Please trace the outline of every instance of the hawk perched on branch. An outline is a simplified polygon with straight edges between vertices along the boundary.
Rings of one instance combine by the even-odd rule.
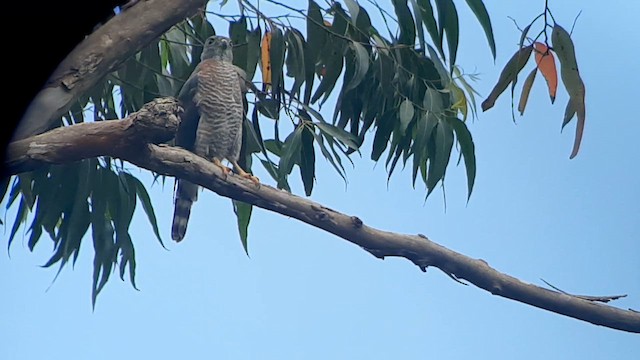
[[[231,163],[238,174],[257,183],[258,179],[244,171],[238,164],[242,141],[242,130],[244,118],[243,97],[238,69],[233,65],[232,43],[228,37],[213,36],[206,39],[200,62],[183,86],[178,97],[185,111],[182,117],[182,122],[178,131],[175,144],[211,161],[222,169],[226,175],[232,171],[221,163],[225,158]],[[178,179],[175,195],[175,207],[172,228],[172,239],[179,242],[184,238],[192,204],[197,198],[198,186],[185,180]]]

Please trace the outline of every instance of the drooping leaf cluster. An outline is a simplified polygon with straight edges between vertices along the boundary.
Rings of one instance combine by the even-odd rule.
[[[532,22],[523,29],[518,49],[504,67],[497,82],[489,95],[481,105],[484,112],[493,107],[498,97],[510,86],[512,99],[514,98],[515,87],[519,74],[529,61],[531,54],[535,54],[535,66],[528,74],[523,84],[517,108],[521,116],[524,114],[527,102],[538,71],[542,74],[546,81],[551,102],[555,102],[558,80],[555,57],[559,59],[561,78],[569,97],[562,124],[562,129],[577,115],[576,133],[573,148],[570,156],[571,160],[578,154],[583,134],[586,117],[585,92],[585,85],[579,73],[574,45],[570,33],[557,23],[549,24],[546,16],[553,18],[549,8],[545,7],[544,12],[536,17]],[[541,18],[545,19],[543,28],[535,38],[529,38],[528,34],[535,22]],[[551,29],[551,45],[549,41],[548,29]],[[537,40],[544,36],[544,43]],[[525,46],[526,40],[531,43]]]
[[[94,305],[97,295],[104,286],[112,272],[118,269],[120,276],[123,280],[128,267],[129,278],[134,288],[136,264],[134,246],[128,230],[138,201],[147,215],[156,237],[162,243],[159,230],[151,200],[144,185],[136,177],[116,166],[110,166],[96,159],[86,159],[81,161],[57,166],[43,167],[32,172],[22,174],[14,179],[8,192],[7,209],[17,201],[18,206],[15,219],[9,235],[7,247],[11,246],[21,224],[29,222],[27,247],[32,251],[45,231],[53,242],[54,253],[43,266],[48,267],[59,264],[59,273],[70,260],[75,264],[85,233],[91,228],[95,255],[94,261],[92,299]],[[5,179],[0,190],[6,195],[9,186],[9,179]],[[26,215],[31,212],[35,214],[30,218]],[[104,159],[107,163],[113,160]]]
[[[280,188],[290,190],[291,175],[296,166],[306,195],[311,195],[316,179],[316,163],[318,155],[328,161],[339,175],[346,179],[345,163],[369,140],[372,150],[370,156],[373,161],[384,160],[390,177],[399,164],[410,167],[413,183],[419,178],[426,186],[427,196],[442,183],[455,145],[465,163],[469,197],[472,192],[476,169],[474,144],[466,123],[469,110],[475,115],[475,92],[455,64],[460,30],[456,5],[452,0],[391,0],[393,15],[373,1],[366,7],[353,0],[322,5],[310,0],[306,10],[275,2],[271,4],[289,12],[289,17],[272,17],[260,11],[253,1],[243,0],[239,16],[220,16],[228,21],[228,29],[218,28],[217,33],[228,33],[234,43],[234,64],[243,70],[250,81],[241,165],[250,170],[256,158]],[[22,224],[26,225],[31,249],[45,231],[54,242],[55,252],[45,266],[58,264],[62,267],[77,256],[83,235],[90,229],[94,247],[93,301],[117,267],[123,279],[128,264],[130,281],[134,284],[135,252],[128,230],[138,201],[146,213],[159,241],[160,233],[151,202],[144,185],[114,159],[100,158],[59,166],[51,166],[17,176],[3,184],[9,188],[7,206],[18,204],[17,217],[13,224],[9,244]],[[137,111],[145,103],[159,96],[175,96],[199,60],[204,39],[216,33],[206,14],[201,13],[176,25],[122,65],[81,98],[60,121],[61,126],[87,121],[116,120]],[[495,56],[495,45],[490,19],[481,0],[466,0],[487,36],[491,53]],[[234,203],[242,243],[246,251],[251,205]],[[320,109],[333,96],[337,104],[330,117],[322,116]],[[371,20],[370,11],[375,11],[383,20],[385,31]]]

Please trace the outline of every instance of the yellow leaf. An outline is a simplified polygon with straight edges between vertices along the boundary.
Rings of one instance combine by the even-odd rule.
[[[534,68],[527,77],[523,85],[522,91],[518,107],[518,111],[520,112],[520,115],[523,115],[529,95],[537,73],[537,68]]]
[[[268,90],[271,85],[271,77],[272,73],[270,60],[271,40],[272,34],[268,29],[264,35],[262,39],[261,46],[261,65],[263,84],[263,90]]]
[[[466,121],[468,113],[468,105],[466,96],[463,90],[459,87],[453,82],[451,82],[450,85],[452,93],[454,99],[454,103],[450,108],[455,111],[460,111],[463,115],[463,121]]]

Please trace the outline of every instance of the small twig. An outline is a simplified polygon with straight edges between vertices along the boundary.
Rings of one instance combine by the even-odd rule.
[[[543,31],[545,38],[545,43],[548,47],[548,35],[546,31],[546,28],[548,24],[547,14],[551,15],[548,5],[548,0],[545,0],[545,4],[544,15],[544,19],[545,27]],[[554,22],[555,24],[555,19]]]
[[[570,34],[572,34],[577,21],[580,16],[582,12],[582,10],[580,10],[580,11],[575,18],[572,25],[571,29]]]
[[[162,94],[154,92],[149,91],[142,88],[137,85],[127,81],[123,80],[116,75],[112,74],[114,73],[108,75],[111,77],[122,84],[129,86],[144,93],[152,95],[155,97],[159,97],[163,96]],[[119,86],[121,85],[119,84],[115,84]]]
[[[547,285],[557,291],[564,294],[585,300],[595,302],[600,302],[607,303],[611,301],[619,299],[628,296],[625,294],[621,295],[605,296],[596,296],[578,295],[569,293],[562,290],[551,284],[545,280],[541,279]]]
[[[516,18],[510,17],[512,16],[507,16],[507,18],[511,20],[519,31],[521,32],[525,31],[521,28],[520,27],[515,19]]]

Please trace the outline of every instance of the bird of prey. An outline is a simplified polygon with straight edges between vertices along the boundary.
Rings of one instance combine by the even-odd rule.
[[[243,97],[238,69],[233,65],[232,43],[230,39],[222,36],[213,36],[206,39],[200,62],[183,86],[178,96],[184,111],[181,124],[175,139],[175,144],[211,161],[222,169],[226,176],[232,171],[221,163],[224,159],[228,160],[238,174],[258,184],[258,179],[241,168],[238,163],[242,141],[242,130],[244,118]],[[191,209],[192,203],[197,200],[198,186],[185,180],[178,179],[175,195],[175,207],[172,228],[172,239],[178,242],[184,238]]]

